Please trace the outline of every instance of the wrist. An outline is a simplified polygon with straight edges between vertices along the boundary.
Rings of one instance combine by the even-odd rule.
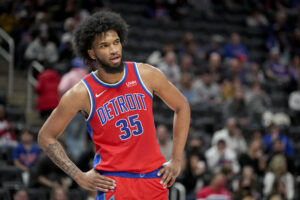
[[[84,174],[80,169],[77,174],[73,177],[74,181],[78,183],[83,180]]]
[[[181,163],[182,162],[182,158],[171,158],[171,161],[177,163]]]

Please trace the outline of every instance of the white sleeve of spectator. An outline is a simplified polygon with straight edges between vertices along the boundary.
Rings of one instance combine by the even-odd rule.
[[[267,174],[265,176],[263,181],[264,185],[263,194],[266,196],[270,194],[272,189],[275,178],[274,174],[270,173],[272,172],[267,172]]]
[[[285,177],[286,181],[285,179],[286,188],[287,196],[288,200],[290,200],[294,199],[294,192],[295,194],[294,187],[294,179],[292,175],[293,174],[287,173]]]

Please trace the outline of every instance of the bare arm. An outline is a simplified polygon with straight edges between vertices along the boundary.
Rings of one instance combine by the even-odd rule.
[[[38,135],[38,142],[41,147],[53,162],[65,172],[73,178],[75,178],[78,172],[81,172],[75,165],[68,157],[60,144],[57,140],[57,138],[63,131],[69,122],[82,107],[80,106],[82,101],[85,101],[81,98],[78,98],[80,92],[74,90],[64,96],[61,100],[58,106],[52,113],[41,129]]]
[[[173,133],[173,141],[172,158],[166,165],[159,173],[163,173],[162,183],[165,185],[169,182],[168,186],[171,186],[174,182],[180,171],[180,168],[183,156],[183,153],[190,125],[190,108],[188,103],[186,99],[178,90],[175,86],[168,81],[161,71],[153,67],[146,65],[140,64],[140,69],[142,78],[146,85],[151,91],[153,93],[160,97],[174,112]]]
[[[15,166],[21,170],[24,171],[28,171],[28,167],[27,167],[21,163],[18,159],[16,159],[13,161]]]
[[[63,131],[72,118],[73,118],[80,109],[89,113],[90,104],[88,94],[83,84],[79,83],[72,89],[63,96],[59,104],[55,110],[54,110],[41,129],[38,135],[38,142],[41,147],[53,162],[59,167],[67,174],[71,177],[80,185],[84,188],[90,190],[95,190],[106,191],[114,185],[113,180],[100,175],[100,174],[93,169],[87,173],[83,173],[69,158],[61,145],[57,140],[57,138]]]

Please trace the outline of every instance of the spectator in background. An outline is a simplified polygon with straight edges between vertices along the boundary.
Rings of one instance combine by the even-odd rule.
[[[227,58],[237,58],[239,56],[245,56],[246,60],[248,59],[248,54],[247,49],[245,45],[241,43],[240,39],[240,35],[238,33],[234,32],[235,33],[231,33],[231,35],[230,42],[225,45],[224,48],[224,57]]]
[[[225,140],[228,147],[229,148],[235,152],[238,155],[242,153],[246,152],[247,148],[247,144],[242,134],[240,129],[237,127],[237,123],[235,118],[228,118],[226,122],[226,126],[222,129],[214,133],[212,139],[212,144],[213,146],[217,144],[217,143],[220,139]]]
[[[285,134],[281,133],[279,129],[276,124],[272,123],[268,128],[268,132],[263,138],[263,143],[266,147],[267,152],[270,154],[272,153],[272,146],[273,146],[275,141],[279,139],[284,145],[284,151],[285,155],[292,157],[294,156],[294,151],[289,139]]]
[[[72,69],[67,73],[63,75],[61,80],[59,84],[58,91],[59,89],[59,95],[61,96],[71,88],[77,83],[86,75],[89,73],[85,67],[83,60],[82,60],[79,58],[74,58],[71,63],[72,63]]]
[[[54,108],[58,105],[59,99],[58,90],[58,86],[60,82],[60,76],[56,70],[50,68],[46,68],[46,70],[42,72],[38,75],[37,80],[36,91],[38,95],[37,108],[40,112],[40,114],[43,119],[47,119],[47,118],[51,113]]]
[[[162,1],[158,0],[151,0],[153,1],[149,1],[149,5],[148,7],[147,14],[149,18],[158,19],[165,19],[165,20],[170,18],[168,11],[165,4]]]
[[[43,65],[55,63],[58,59],[58,51],[56,46],[55,43],[49,40],[49,33],[45,30],[41,30],[37,38],[30,42],[25,52],[25,59],[30,60],[36,60],[42,63]]]
[[[62,64],[66,70],[69,70],[70,68],[70,66],[68,66],[71,61],[71,60],[74,56],[74,51],[72,43],[72,40],[73,38],[71,33],[65,33],[61,38],[61,42],[59,48],[59,58],[58,62]]]
[[[197,192],[197,200],[203,200],[214,199],[214,197],[217,197],[218,199],[227,200],[231,200],[231,192],[226,189],[226,179],[223,173],[216,173],[212,179],[210,183],[211,184],[203,188]]]
[[[29,196],[27,190],[25,188],[21,188],[17,190],[16,190],[13,195],[13,200],[29,200]]]
[[[236,88],[235,87],[234,83],[237,81],[239,82],[241,81],[237,78],[233,79],[235,80],[225,79],[223,80],[220,85],[220,90],[221,88],[223,102],[227,102],[228,101],[234,96],[234,92]]]
[[[186,32],[183,37],[180,45],[178,49],[179,51],[179,57],[180,57],[185,54],[190,54],[193,58],[194,62],[197,63],[201,62],[205,57],[205,53],[200,49],[195,40],[194,35],[192,32]]]
[[[223,55],[223,45],[222,45],[224,41],[224,39],[222,35],[215,34],[213,35],[212,35],[210,43],[206,49],[206,57],[209,58],[212,53],[217,53],[215,54]]]
[[[208,17],[206,18],[212,17],[214,16],[213,5],[212,1],[210,0],[202,0],[201,4],[200,5],[198,0],[188,0],[187,2],[189,5],[190,6],[194,8],[197,13],[200,12],[198,13],[204,17]]]
[[[258,200],[254,198],[255,197],[250,196],[246,196],[241,199],[243,200]],[[237,198],[237,200],[238,200],[238,199]]]
[[[161,49],[155,50],[151,53],[147,59],[147,63],[148,63],[154,66],[158,66],[163,60],[163,59],[166,54],[166,53],[171,51],[175,52],[175,45],[172,43],[166,42],[168,43],[163,44],[163,47]]]
[[[245,101],[245,97],[244,90],[241,88],[237,88],[234,92],[234,97],[228,101],[226,105],[225,106],[225,110],[224,112],[225,118],[229,118],[231,117],[236,119],[238,124],[242,126],[245,126],[249,124],[249,121],[248,108]]]
[[[293,84],[298,84],[296,83],[300,81],[300,55],[297,55],[297,54],[293,56],[290,63],[288,67],[289,73],[291,77],[292,81],[296,82]]]
[[[188,154],[193,152],[197,152],[199,155],[204,155],[205,150],[207,150],[210,145],[209,142],[210,142],[210,138],[207,133],[201,132],[191,132],[193,133],[189,133],[188,142],[187,140],[186,150]],[[205,156],[201,156],[203,157]]]
[[[65,189],[66,191],[71,186],[72,182],[72,180],[58,167],[44,154],[42,154],[38,162],[36,167],[35,178],[36,183],[35,187],[40,187],[45,188],[51,190],[57,187],[61,187]]]
[[[87,130],[85,124],[85,120],[82,114],[78,113],[71,121],[66,128],[64,132],[65,137],[65,143],[68,150],[76,162],[78,161],[80,156],[84,151],[86,147],[87,143],[87,139],[86,134]],[[83,60],[79,58],[74,58],[72,61],[72,68],[68,73],[64,74],[60,82],[58,87],[59,95],[62,96],[70,89],[82,79],[88,73],[85,67]]]
[[[268,163],[272,160],[274,156],[279,155],[284,155],[286,160],[287,166],[287,170],[293,174],[294,174],[295,171],[294,166],[294,161],[293,157],[291,157],[285,154],[285,147],[282,141],[278,139],[276,140],[275,140],[273,145],[272,146],[272,152],[268,159]]]
[[[288,104],[290,112],[290,114],[292,121],[293,124],[296,125],[300,124],[300,81],[298,84],[298,90],[295,91],[290,94],[288,100]]]
[[[294,179],[292,174],[288,171],[287,170],[287,165],[285,157],[282,155],[278,155],[274,156],[270,163],[268,167],[269,171],[265,174],[264,179],[264,185],[263,192],[265,196],[269,196],[274,188],[278,193],[278,186],[281,187],[285,187],[280,189],[280,191],[284,190],[283,194],[285,199],[290,200],[294,199],[295,192],[294,189]],[[281,182],[284,184],[282,185],[274,184],[277,182]]]
[[[224,70],[222,65],[222,61],[221,54],[214,52],[210,54],[208,60],[208,69],[211,73],[212,77],[214,83],[219,83],[223,78],[224,74]]]
[[[259,139],[252,139],[247,150],[247,153],[244,153],[239,156],[239,164],[240,164],[242,168],[246,166],[251,166],[251,167],[254,171],[254,173],[260,176],[262,176],[264,173],[266,166],[266,158],[263,153],[262,144],[261,140]]]
[[[37,144],[35,143],[33,133],[29,130],[23,130],[21,133],[20,137],[20,141],[18,145],[14,149],[12,155],[12,159],[14,163],[14,165],[24,173],[23,177],[23,181],[27,186],[30,180],[26,177],[30,177],[31,170],[35,167],[40,155],[41,151],[41,150]]]
[[[195,82],[194,84],[193,91],[195,95],[193,102],[193,104],[199,104],[199,106],[201,106],[209,108],[214,107],[220,105],[222,101],[220,88],[219,88],[218,84],[214,82],[211,72],[207,70],[202,74],[202,78]]]
[[[179,49],[179,53],[182,54],[187,53],[187,49],[188,49],[190,44],[195,42],[194,38],[194,34],[191,32],[185,32],[182,38],[181,43]]]
[[[264,91],[261,87],[261,84],[257,81],[252,84],[252,90],[250,90],[246,96],[246,104],[248,109],[250,121],[251,124],[255,124],[259,125],[263,122],[262,121],[261,117],[263,113],[271,108],[271,100],[270,98]]]
[[[275,194],[271,195],[272,196],[268,199],[271,200],[286,200],[279,194]]]
[[[205,152],[205,157],[207,162],[208,168],[212,173],[216,173],[220,172],[222,168],[227,168],[231,169],[234,174],[236,174],[240,171],[240,167],[237,158],[236,154],[232,149],[228,147],[225,140],[221,139],[219,140],[218,140],[216,145],[214,145]]]
[[[163,61],[158,65],[158,67],[172,83],[177,87],[180,81],[181,74],[179,65],[177,63],[177,56],[174,51],[170,51],[166,53],[166,54]]]
[[[247,17],[246,22],[248,26],[248,27],[253,28],[262,28],[260,29],[266,28],[269,24],[268,20],[258,9],[254,9],[251,13],[251,15]]]
[[[68,200],[69,198],[68,199],[68,194],[67,190],[63,189],[65,188],[60,187],[56,187],[52,189],[50,197],[50,200]]]
[[[0,104],[0,147],[4,147],[3,148],[7,147],[16,146],[17,144],[16,138],[14,133],[13,130],[11,123],[6,119],[6,115],[5,106],[2,104]]]
[[[203,187],[205,182],[205,177],[203,176],[207,175],[205,157],[201,155],[197,153],[199,152],[195,151],[193,152],[189,152],[187,160],[187,164],[186,168],[183,172],[183,177],[181,181],[185,187],[187,191],[187,200],[190,200],[195,199],[197,191]]]
[[[272,24],[270,34],[268,38],[267,39],[267,47],[269,50],[269,51],[274,48],[280,49],[283,53],[285,50],[289,51],[291,45],[288,38],[290,34],[286,34],[290,32],[291,32],[292,28],[291,27],[287,22],[288,22],[287,18],[287,14],[285,10],[286,9],[278,9],[278,10],[275,15],[275,22],[276,23]],[[279,6],[281,5],[279,4],[278,4]]]
[[[258,190],[260,186],[256,175],[252,167],[250,166],[244,166],[242,169],[242,176],[236,181],[238,181],[237,185],[238,184],[234,194],[235,198],[233,199],[239,200],[244,198],[245,197],[250,196],[254,198],[255,199],[260,199],[260,195]]]
[[[238,56],[237,58],[233,58],[229,59],[226,60],[227,64],[226,68],[227,68],[225,72],[224,71],[224,75],[227,79],[231,79],[232,80],[236,78],[240,78],[239,79],[243,85],[245,85],[247,84],[246,79],[247,74],[246,61],[246,57],[244,56]]]
[[[197,73],[195,74],[199,73],[200,70],[201,72],[201,69],[200,69],[195,66],[194,65],[193,57],[189,54],[183,54],[181,58],[180,64],[181,72],[184,73],[186,72],[194,74]]]
[[[290,37],[289,36],[291,48],[293,53],[294,53],[299,55],[300,53],[300,25],[299,27],[300,21],[300,17],[298,14],[298,25],[294,30]]]
[[[265,82],[265,78],[262,70],[261,70],[259,65],[257,65],[259,64],[254,62],[250,64],[248,69],[247,70],[246,74],[245,79],[247,85],[250,86],[255,82],[258,82],[262,84]]]
[[[179,86],[178,84],[178,88],[181,92],[186,98],[190,104],[193,103],[196,97],[195,93],[193,89],[193,83],[194,83],[192,75],[190,72],[186,72],[182,73]]]
[[[288,83],[290,80],[288,69],[280,60],[280,54],[279,49],[275,48],[273,48],[270,52],[270,59],[267,64],[266,69],[266,75],[268,79],[273,81],[277,83]]]
[[[159,125],[157,128],[157,135],[158,141],[160,148],[160,150],[162,154],[165,158],[167,160],[169,160],[171,157],[173,143],[168,130],[167,126],[163,125]]]

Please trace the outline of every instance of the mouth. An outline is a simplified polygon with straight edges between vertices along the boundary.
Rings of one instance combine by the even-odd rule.
[[[110,59],[113,64],[117,64],[121,62],[121,56],[117,55],[119,56],[115,56],[111,58]]]

